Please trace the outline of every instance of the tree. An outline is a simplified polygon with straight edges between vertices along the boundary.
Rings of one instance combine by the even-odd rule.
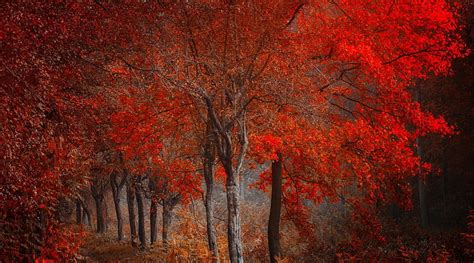
[[[135,205],[135,184],[133,175],[129,175],[127,171],[126,180],[127,202],[128,208],[129,220],[131,245],[136,247],[136,239],[137,235],[136,226]]]
[[[215,147],[213,143],[213,137],[208,123],[208,127],[204,141],[203,146],[202,161],[203,171],[206,188],[206,193],[204,199],[205,206],[206,212],[206,221],[207,233],[208,245],[209,249],[214,257],[216,258],[216,262],[219,262],[219,255],[218,251],[217,242],[216,232],[214,224],[214,209],[213,196],[214,188],[215,166],[215,157],[216,159]]]
[[[276,262],[276,258],[282,256],[281,252],[280,237],[280,219],[282,204],[282,171],[283,169],[282,164],[283,162],[281,154],[277,154],[277,160],[272,161],[272,169],[271,167],[272,176],[271,180],[272,184],[271,203],[269,219],[268,224],[268,238],[269,250],[270,258],[271,262]]]
[[[249,129],[255,129],[254,120],[258,117],[260,108],[254,102],[265,102],[270,98],[288,96],[287,103],[306,103],[314,107],[334,107],[350,114],[351,118],[338,113],[334,114],[324,123],[334,129],[317,132],[314,120],[300,120],[303,125],[310,128],[321,138],[314,141],[317,146],[321,140],[341,146],[348,155],[338,156],[340,164],[332,162],[337,167],[353,159],[357,161],[354,169],[342,169],[341,174],[347,178],[346,183],[353,182],[350,173],[356,173],[363,187],[375,188],[375,195],[381,195],[378,185],[363,178],[381,170],[377,168],[369,173],[364,167],[377,166],[375,162],[366,162],[356,157],[358,151],[363,151],[375,159],[372,149],[353,147],[354,142],[346,141],[336,137],[356,139],[355,128],[373,129],[371,136],[388,139],[392,136],[403,138],[398,144],[392,143],[398,154],[404,154],[413,137],[431,131],[445,133],[449,130],[443,120],[422,112],[406,90],[414,78],[425,78],[429,73],[441,74],[447,72],[453,58],[461,56],[463,47],[456,32],[456,16],[444,1],[406,5],[402,3],[385,2],[376,4],[366,1],[354,3],[329,1],[301,3],[255,3],[230,1],[229,3],[211,3],[189,2],[163,5],[164,19],[158,23],[157,38],[147,35],[155,45],[142,46],[147,61],[140,56],[123,56],[122,61],[131,71],[147,73],[159,83],[156,88],[179,94],[192,103],[196,115],[206,116],[200,128],[205,135],[206,119],[211,125],[218,158],[226,173],[226,188],[228,211],[228,245],[231,262],[242,262],[242,249],[240,230],[238,179],[247,153]],[[417,160],[412,154],[408,154],[409,165],[401,171],[413,175],[409,170]],[[398,155],[386,156],[394,168],[400,168],[396,161],[404,161]],[[406,134],[405,125],[415,125],[415,132]],[[301,105],[290,105],[300,114],[305,114]],[[308,161],[295,164],[295,168],[303,169]],[[402,180],[399,172],[393,171],[392,175]],[[385,132],[385,128],[396,130],[392,134]],[[326,177],[327,168],[316,167],[321,170]],[[339,148],[329,145],[333,152]],[[346,104],[352,104],[352,109],[347,109]],[[299,204],[299,198],[290,202]],[[368,209],[360,206],[360,211]]]
[[[191,126],[184,109],[181,105],[186,103],[174,94],[157,89],[152,86],[147,90],[131,90],[130,96],[123,95],[121,99],[122,103],[122,109],[114,114],[111,119],[114,126],[110,134],[111,138],[117,143],[117,147],[123,152],[124,159],[128,161],[128,166],[134,173],[147,175],[145,176],[135,176],[135,190],[140,189],[140,194],[136,196],[139,207],[143,204],[138,200],[143,198],[144,190],[142,181],[147,178],[149,191],[148,196],[152,199],[150,216],[151,228],[151,242],[156,242],[156,205],[160,203],[163,207],[163,221],[162,240],[166,246],[170,238],[169,230],[171,225],[172,211],[179,202],[186,203],[190,198],[200,192],[200,179],[192,161],[192,153],[189,149],[196,149],[192,134],[189,130]],[[144,245],[144,236],[139,232],[139,236],[143,247]],[[139,208],[139,229],[142,224]]]
[[[0,8],[2,27],[0,56],[2,61],[0,68],[1,82],[1,111],[2,157],[2,175],[0,181],[0,206],[2,217],[0,232],[2,242],[0,254],[1,258],[8,261],[30,261],[40,257],[48,257],[59,260],[66,260],[74,254],[77,235],[61,226],[56,210],[60,199],[67,197],[74,198],[77,189],[85,186],[86,181],[82,174],[88,170],[88,158],[92,136],[87,137],[87,126],[93,122],[87,113],[91,108],[86,99],[87,92],[81,88],[87,81],[83,74],[89,69],[81,64],[76,55],[84,51],[78,42],[87,42],[93,34],[83,35],[78,32],[86,32],[81,21],[94,17],[89,4],[79,5],[73,3],[53,5],[47,2],[26,1],[5,3]],[[65,246],[61,240],[69,240],[71,245]]]
[[[118,175],[116,172],[112,172],[110,176],[110,183],[111,185],[114,202],[117,220],[117,237],[120,242],[123,238],[123,221],[120,203],[120,196],[121,190],[126,182],[126,178],[123,174],[120,179],[117,179]]]
[[[296,212],[289,205],[304,208],[301,201],[307,199],[319,202],[322,196],[330,197],[347,196],[346,188],[356,180],[363,197],[354,197],[349,199],[355,211],[368,220],[370,207],[380,201],[394,200],[404,207],[410,207],[408,177],[413,176],[424,176],[429,168],[428,164],[422,163],[413,151],[413,144],[418,137],[431,133],[450,134],[452,130],[441,117],[437,118],[421,110],[419,105],[412,99],[408,88],[416,78],[426,78],[428,73],[446,74],[453,59],[462,55],[463,45],[457,33],[456,15],[447,4],[441,1],[425,4],[400,5],[392,3],[371,3],[362,1],[355,3],[329,1],[303,4],[298,7],[303,10],[297,18],[291,47],[297,46],[299,37],[306,35],[305,39],[313,39],[311,43],[298,46],[307,55],[319,49],[327,50],[311,57],[316,63],[317,74],[323,76],[320,87],[305,87],[312,98],[296,93],[282,102],[282,95],[270,96],[265,102],[274,107],[284,105],[287,109],[279,116],[270,119],[270,125],[264,125],[257,137],[257,152],[267,150],[266,160],[277,162],[276,153],[286,156],[284,166],[288,179],[283,191],[289,213]],[[268,172],[262,176],[266,184],[272,181]],[[422,23],[402,23],[423,17]],[[315,38],[309,35],[318,32],[325,37]],[[278,122],[279,126],[272,123],[274,119],[285,119]],[[434,35],[436,40],[427,41]],[[336,174],[337,180],[329,179]],[[314,21],[315,16],[322,21]],[[444,53],[442,58],[437,55]]]
[[[108,183],[103,174],[101,174],[99,169],[95,169],[92,171],[93,175],[93,179],[91,185],[91,192],[95,202],[96,210],[96,233],[105,233],[107,226],[106,228],[107,223],[106,222],[105,201],[104,197],[107,184]]]
[[[83,183],[78,173],[90,170],[96,151],[95,147],[109,130],[106,123],[98,123],[96,118],[107,119],[113,127],[110,136],[124,155],[131,176],[127,188],[130,220],[134,222],[134,197],[139,207],[139,235],[144,247],[143,190],[140,177],[145,174],[161,178],[157,190],[167,192],[161,198],[169,219],[174,198],[199,187],[196,165],[202,166],[209,196],[205,199],[208,217],[212,217],[212,170],[215,158],[225,170],[229,258],[233,262],[243,262],[240,222],[239,183],[250,145],[264,151],[256,154],[260,162],[272,160],[282,168],[282,198],[288,215],[303,228],[305,212],[304,200],[339,199],[342,195],[352,206],[359,220],[373,220],[372,208],[379,202],[389,201],[409,207],[407,179],[427,172],[430,168],[412,151],[416,139],[429,133],[448,134],[453,131],[442,118],[423,111],[408,90],[415,80],[448,73],[453,59],[466,55],[459,36],[456,9],[442,0],[418,3],[385,1],[309,1],[305,2],[269,1],[230,1],[226,2],[189,1],[167,2],[141,2],[133,5],[93,2],[64,4],[56,6],[46,3],[8,3],[2,7],[2,21],[6,29],[0,36],[5,45],[2,49],[2,117],[2,134],[6,135],[6,176],[2,176],[2,196],[21,196],[2,205],[7,222],[2,233],[15,259],[28,255],[50,254],[48,238],[60,232],[53,210],[61,196],[78,196],[67,186]],[[272,217],[272,240],[278,240],[278,187],[276,187]],[[116,113],[108,120],[98,108],[102,94],[104,102]],[[100,208],[102,183],[96,177],[92,187]],[[212,222],[208,218],[209,246],[213,252]],[[266,172],[262,177],[262,189],[272,181]],[[19,250],[21,242],[34,244],[24,251]],[[355,181],[357,191],[348,190]],[[21,236],[19,243],[12,236]],[[87,133],[98,126],[94,134]]]
[[[135,177],[135,191],[137,203],[138,215],[138,236],[140,243],[140,249],[145,249],[146,245],[145,221],[145,215],[144,198],[143,180],[144,180],[143,176],[139,175]]]

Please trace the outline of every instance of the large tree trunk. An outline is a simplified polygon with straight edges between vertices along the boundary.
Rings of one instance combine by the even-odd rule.
[[[176,194],[171,197],[163,201],[162,220],[163,220],[162,225],[162,237],[163,245],[166,247],[169,242],[170,238],[171,238],[170,231],[172,220],[172,212],[175,207],[178,203],[181,197],[180,195]]]
[[[132,176],[128,176],[127,181],[127,201],[129,217],[130,235],[132,247],[137,245],[136,240],[137,235],[136,226],[135,205],[135,187]]]
[[[78,224],[82,224],[82,213],[81,204],[79,199],[76,199],[76,223]]]
[[[243,250],[241,236],[240,210],[239,199],[239,177],[246,153],[248,144],[246,124],[246,119],[245,108],[242,108],[238,115],[235,115],[235,120],[229,120],[225,118],[220,119],[217,115],[211,100],[209,97],[205,97],[205,101],[209,119],[212,124],[214,137],[219,159],[225,170],[226,174],[226,190],[228,217],[228,242],[229,258],[232,263],[239,263],[243,262]],[[233,142],[233,135],[237,135],[238,143]]]
[[[280,236],[279,232],[282,201],[282,158],[281,154],[278,154],[278,160],[272,162],[272,182],[271,203],[269,219],[268,224],[268,243],[269,247],[270,261],[273,263],[277,262],[277,257],[281,257]]]
[[[137,184],[136,190],[136,194],[138,213],[138,235],[140,243],[140,248],[143,249],[146,247],[146,243],[145,224],[144,201],[143,195],[143,191],[141,183],[141,178],[138,178],[139,182],[139,184]]]
[[[111,181],[112,191],[117,221],[117,237],[119,241],[123,240],[123,221],[121,209],[120,204],[120,193],[125,181],[123,177],[120,182],[117,182],[117,174],[112,172],[111,177]]]
[[[239,263],[243,262],[243,253],[241,235],[240,211],[239,196],[239,186],[237,178],[237,175],[233,172],[230,166],[230,172],[227,168],[226,193],[227,199],[228,221],[228,244],[229,256],[232,263]]]
[[[219,257],[217,244],[216,231],[214,225],[214,214],[213,193],[214,183],[212,174],[207,174],[207,176],[205,171],[206,191],[205,201],[206,217],[207,229],[208,247],[216,261],[219,262]]]
[[[105,224],[105,220],[104,215],[105,215],[104,206],[104,200],[103,195],[101,196],[94,196],[94,199],[96,207],[96,232],[99,233],[105,233],[106,228]]]
[[[214,214],[213,212],[214,206],[213,201],[214,179],[214,174],[215,172],[214,167],[215,154],[214,147],[212,143],[212,138],[209,129],[208,134],[204,148],[203,168],[206,187],[205,204],[206,215],[207,231],[208,247],[212,254],[215,259],[215,262],[219,262],[219,257],[216,237],[216,233],[213,221]]]
[[[123,222],[120,205],[120,201],[119,197],[115,198],[114,199],[114,203],[116,212],[117,222],[117,237],[119,241],[123,240]]]

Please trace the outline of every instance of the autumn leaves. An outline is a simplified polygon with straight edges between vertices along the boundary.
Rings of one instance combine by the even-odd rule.
[[[9,5],[7,9],[14,15],[8,22],[9,33],[23,39],[10,38],[11,48],[28,43],[30,35],[45,37],[53,31],[59,40],[50,42],[41,50],[35,46],[23,51],[24,57],[18,57],[17,53],[2,51],[14,67],[4,66],[8,82],[16,85],[20,93],[9,92],[6,99],[8,118],[13,120],[18,112],[22,122],[34,117],[45,123],[42,127],[27,127],[27,131],[8,128],[5,132],[11,138],[38,136],[37,143],[41,152],[55,151],[77,153],[74,158],[66,154],[55,154],[56,158],[69,159],[67,172],[87,171],[96,160],[84,158],[105,150],[122,152],[124,166],[131,176],[149,176],[155,183],[157,199],[166,200],[177,194],[181,203],[200,195],[202,182],[206,182],[206,197],[209,249],[217,257],[212,219],[214,177],[216,170],[224,171],[228,217],[228,251],[231,262],[243,262],[239,209],[239,181],[243,170],[271,162],[279,167],[262,173],[260,189],[268,188],[276,177],[281,183],[272,185],[272,206],[282,200],[286,213],[297,213],[291,217],[304,232],[306,207],[303,201],[344,200],[351,204],[356,217],[375,222],[375,214],[370,212],[377,202],[396,203],[408,207],[409,178],[418,175],[424,165],[412,150],[416,137],[429,133],[449,134],[452,130],[442,118],[423,111],[413,99],[408,89],[415,79],[448,72],[453,59],[464,55],[465,51],[457,33],[456,13],[443,0],[419,3],[386,1],[311,1],[295,4],[284,1],[234,1],[229,2],[185,1],[180,2],[145,2],[134,5],[95,3],[58,7],[44,5],[38,17],[30,21],[21,17],[34,9],[33,4],[22,6]],[[27,166],[8,170],[12,178],[26,178],[19,185],[29,182]],[[280,209],[272,214],[272,244],[277,244]],[[60,117],[48,118],[36,105],[45,102]],[[9,158],[10,163],[46,159],[42,153],[24,158]],[[19,156],[25,147],[17,147],[16,139],[10,139],[9,151]],[[45,167],[41,162],[41,173],[64,171],[66,167]],[[50,30],[28,32],[27,27],[38,25],[38,21]],[[64,137],[74,139],[59,148],[52,142]],[[32,58],[38,75],[23,65]],[[35,111],[26,113],[20,109],[23,102]],[[47,188],[58,189],[57,182],[49,180]],[[72,177],[71,182],[82,183],[80,178]],[[285,255],[280,250],[271,255]]]

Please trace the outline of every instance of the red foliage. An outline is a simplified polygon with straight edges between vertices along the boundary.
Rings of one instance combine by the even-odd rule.
[[[269,1],[227,3],[211,1],[171,2],[141,2],[134,5],[88,1],[77,3],[56,3],[29,1],[2,4],[1,10],[1,96],[2,168],[0,195],[2,221],[0,226],[1,258],[20,260],[25,257],[70,255],[78,247],[66,245],[71,235],[59,235],[61,228],[55,212],[59,199],[73,195],[75,187],[83,183],[82,172],[88,168],[90,151],[108,134],[123,153],[128,165],[134,173],[151,172],[163,179],[170,191],[189,197],[200,192],[200,179],[196,168],[201,156],[201,140],[207,129],[206,114],[213,113],[218,120],[212,128],[225,135],[227,144],[219,145],[220,160],[230,158],[226,173],[238,166],[235,155],[246,156],[245,148],[231,142],[244,141],[250,133],[253,159],[258,163],[275,160],[280,152],[284,162],[284,198],[288,216],[303,230],[309,228],[306,201],[320,202],[324,199],[335,202],[343,199],[352,206],[355,219],[370,227],[362,232],[382,240],[374,212],[377,203],[396,203],[406,208],[411,208],[409,178],[426,175],[431,166],[421,162],[413,149],[418,137],[433,133],[449,136],[454,130],[442,118],[423,111],[409,88],[430,75],[448,74],[453,60],[467,53],[458,33],[457,9],[443,0],[425,1],[334,1],[330,0],[297,2]],[[259,187],[264,190],[271,182],[267,171],[261,175]],[[116,112],[109,118],[112,128],[109,133],[107,115]]]
[[[123,95],[119,96],[120,110],[111,116],[112,127],[110,136],[116,144],[118,149],[124,153],[123,157],[127,160],[129,169],[135,174],[149,173],[157,182],[158,194],[157,198],[166,199],[169,195],[180,194],[184,203],[201,193],[201,178],[198,174],[192,155],[197,146],[191,131],[192,124],[187,111],[183,106],[187,104],[184,98],[172,93],[161,90],[141,92],[136,88],[126,89],[131,96]]]
[[[0,105],[2,155],[0,185],[0,241],[0,259],[8,261],[18,261],[31,259],[36,256],[66,258],[75,253],[77,247],[63,244],[67,240],[74,244],[70,234],[64,231],[60,224],[57,211],[59,200],[73,195],[75,188],[83,184],[85,180],[81,175],[87,161],[90,148],[89,141],[94,136],[87,135],[88,129],[93,122],[87,114],[91,108],[86,104],[79,87],[88,82],[84,74],[87,70],[77,58],[84,50],[80,42],[90,40],[91,35],[83,35],[83,20],[92,17],[89,4],[59,3],[53,5],[46,1],[24,1],[3,3],[0,8],[0,22],[2,26],[0,55],[2,62],[0,66],[1,89]]]
[[[304,10],[297,20],[296,30],[287,32],[291,37],[285,48],[293,51],[305,63],[304,54],[323,54],[314,57],[318,62],[317,69],[324,84],[321,88],[306,87],[302,93],[295,87],[291,96],[278,94],[264,106],[258,107],[258,111],[266,116],[254,131],[252,143],[255,160],[261,163],[267,160],[275,160],[277,151],[284,156],[284,198],[289,216],[299,224],[307,219],[303,200],[310,200],[319,203],[325,198],[336,201],[341,200],[349,203],[354,213],[354,219],[365,226],[358,234],[383,239],[380,235],[381,225],[376,221],[375,205],[395,203],[407,209],[412,208],[410,177],[425,176],[430,169],[430,164],[421,162],[415,151],[416,138],[429,134],[451,135],[454,131],[442,117],[435,117],[421,109],[409,89],[420,78],[425,78],[430,74],[448,74],[453,59],[465,55],[465,49],[458,34],[456,10],[443,1],[416,3],[353,1],[320,1],[305,4]],[[261,176],[259,188],[263,189],[271,184],[271,175],[266,171]]]

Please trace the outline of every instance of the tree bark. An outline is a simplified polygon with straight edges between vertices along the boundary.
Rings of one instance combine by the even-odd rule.
[[[105,225],[104,210],[104,200],[103,196],[94,196],[94,199],[96,207],[96,232],[99,233],[104,233],[106,229]]]
[[[80,198],[78,199],[82,207],[83,213],[82,220],[85,221],[83,220],[87,219],[87,224],[88,226],[92,226],[92,222],[91,217],[90,210],[86,202]]]
[[[156,178],[152,176],[152,177],[149,178],[149,182],[148,184],[150,195],[151,200],[150,207],[150,243],[152,244],[156,242],[157,240],[157,204],[158,206],[157,197],[157,189]]]
[[[205,201],[206,217],[207,229],[208,247],[216,261],[219,262],[219,256],[217,244],[216,231],[214,225],[214,214],[213,193],[214,183],[213,179],[213,175],[206,175],[205,171],[206,191]]]
[[[268,224],[268,240],[270,259],[272,263],[277,263],[277,257],[281,257],[280,234],[280,221],[282,201],[282,155],[278,153],[278,160],[272,162],[272,183],[271,202],[269,219]]]
[[[427,202],[426,185],[427,178],[423,178],[420,176],[418,176],[418,186],[419,206],[420,212],[421,226],[425,228],[426,227],[428,226],[428,206]],[[421,161],[423,161],[423,154],[422,149],[419,138],[417,138],[416,141],[416,147],[417,155],[419,156]],[[418,88],[415,92],[415,99],[418,103],[422,103],[421,99],[421,95],[420,88]],[[420,166],[420,170],[421,172],[421,168]]]
[[[110,181],[111,179],[112,192],[114,203],[116,213],[117,223],[117,237],[119,241],[123,240],[123,221],[121,209],[120,204],[120,193],[125,181],[125,178],[122,178],[120,182],[117,182],[117,174],[112,172],[111,176]]]
[[[167,245],[169,241],[169,230],[171,223],[171,210],[168,204],[165,203],[163,206],[162,217],[162,241],[164,246],[168,246]]]
[[[219,262],[219,256],[217,244],[216,231],[214,225],[214,205],[213,201],[214,179],[215,168],[214,164],[215,156],[214,146],[212,143],[212,134],[210,134],[210,128],[208,127],[206,142],[204,148],[203,168],[206,187],[205,204],[206,215],[207,231],[208,247],[212,254],[214,258],[214,262]]]
[[[94,198],[96,209],[96,232],[99,233],[104,233],[106,230],[105,220],[104,201],[104,197],[105,183],[100,179],[96,178],[93,182],[91,186],[91,190],[93,198]]]
[[[178,203],[181,197],[179,194],[174,194],[174,195],[170,197],[163,201],[162,221],[162,237],[163,245],[166,247],[168,244],[171,236],[170,233],[170,229],[172,221],[172,212],[175,207]]]
[[[152,244],[156,242],[157,240],[157,202],[153,196],[151,201],[150,208],[150,243]]]
[[[448,159],[447,152],[447,139],[444,139],[442,145],[443,149],[441,159],[441,173],[442,178],[441,178],[443,203],[443,219],[446,220],[447,218],[447,210],[448,212],[447,205],[447,197],[448,189],[447,191],[448,177],[448,170],[447,157]]]
[[[104,232],[108,232],[107,231],[109,228],[109,208],[108,204],[105,199],[105,192],[104,194],[103,205],[104,217],[103,215],[104,223]]]
[[[136,190],[136,196],[138,212],[138,235],[140,243],[140,248],[143,249],[146,247],[146,243],[145,224],[144,202],[143,195],[143,190],[141,184],[141,178],[138,178],[139,182],[137,185]]]
[[[423,227],[427,227],[428,225],[428,209],[427,205],[426,188],[426,183],[424,179],[420,177],[418,179],[418,184],[419,202],[420,212],[421,226]]]
[[[131,243],[134,247],[137,245],[136,240],[137,235],[136,226],[135,205],[135,187],[133,179],[130,175],[128,175],[127,182],[127,201],[129,217],[130,233]]]
[[[76,199],[76,223],[78,224],[82,224],[82,213],[81,204],[79,199]]]
[[[230,166],[231,171],[227,170],[226,191],[227,202],[228,216],[228,246],[230,261],[233,263],[239,263],[243,262],[243,253],[241,235],[240,211],[239,196],[239,186],[236,174],[233,172]]]
[[[212,123],[214,139],[216,146],[219,159],[225,170],[226,174],[226,190],[228,217],[228,242],[229,258],[232,263],[239,263],[243,262],[243,249],[241,237],[240,208],[239,201],[239,177],[243,164],[248,146],[248,142],[246,124],[246,106],[244,106],[234,118],[230,120],[225,117],[223,118],[218,117],[210,98],[206,96],[204,98],[206,104],[209,120]],[[238,143],[233,142],[233,135],[237,135]]]

